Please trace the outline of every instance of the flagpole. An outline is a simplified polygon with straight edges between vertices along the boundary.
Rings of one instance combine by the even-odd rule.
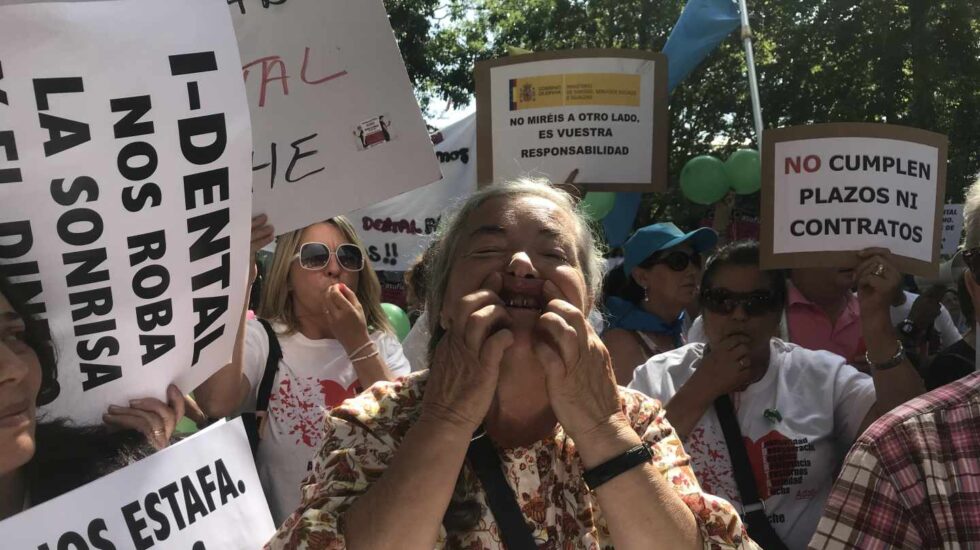
[[[744,46],[747,64],[754,123],[757,140],[757,145],[761,153],[763,125],[761,108],[754,57],[752,38],[752,31],[749,22],[746,0],[739,0],[741,20],[741,35]]]

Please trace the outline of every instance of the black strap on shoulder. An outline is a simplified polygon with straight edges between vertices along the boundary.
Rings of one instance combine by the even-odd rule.
[[[269,350],[263,376],[258,389],[256,404],[256,411],[265,411],[267,410],[272,388],[282,357],[282,351],[276,334],[268,320],[259,318],[258,320],[262,325],[268,335],[269,345]]]
[[[242,413],[241,417],[248,438],[253,455],[256,455],[261,438],[263,425],[275,378],[279,368],[279,363],[282,358],[282,351],[277,337],[271,325],[267,320],[259,318],[258,320],[262,325],[268,337],[269,345],[269,350],[262,378],[258,387],[255,412]]]
[[[743,519],[750,537],[763,548],[767,550],[785,550],[786,546],[776,533],[769,522],[764,505],[758,494],[756,482],[731,399],[726,393],[715,400],[714,407],[721,426],[729,453],[738,490],[740,494],[743,507]]]
[[[467,457],[471,466],[479,479],[487,497],[487,502],[498,525],[501,536],[507,550],[536,550],[537,548],[530,528],[525,520],[514,493],[503,472],[498,454],[489,437],[481,428],[482,434],[472,440],[467,451]]]

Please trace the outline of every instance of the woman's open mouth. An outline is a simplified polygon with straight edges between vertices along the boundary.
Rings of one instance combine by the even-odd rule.
[[[542,308],[541,297],[532,295],[502,292],[501,299],[506,307],[516,309],[523,309],[541,312]]]
[[[529,310],[539,312],[543,310],[544,304],[543,287],[544,281],[539,279],[512,279],[505,281],[504,286],[501,290],[500,297],[506,307],[513,309],[518,309]]]

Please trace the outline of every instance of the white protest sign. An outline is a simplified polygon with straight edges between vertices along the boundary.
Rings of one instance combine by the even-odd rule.
[[[575,183],[591,190],[620,191],[660,191],[666,188],[667,146],[667,61],[661,53],[626,50],[578,50],[513,56],[478,63],[475,73],[480,161],[477,166],[480,185],[531,175],[548,177],[552,182],[563,182],[573,170],[580,170]]]
[[[416,256],[423,251],[429,240],[437,228],[443,213],[461,199],[476,190],[476,126],[475,115],[471,115],[433,134],[432,141],[444,175],[442,180],[387,200],[381,203],[348,214],[367,250],[368,256],[376,270],[404,271],[410,268]]]
[[[964,222],[963,216],[964,208],[964,204],[947,204],[943,206],[941,255],[945,257],[951,257],[956,251],[961,240]]]
[[[944,192],[947,141],[944,136],[910,128],[872,124],[827,124],[767,131],[763,139],[762,240],[762,264],[764,268],[851,266],[857,261],[854,251],[869,247],[885,247],[894,254],[896,263],[902,271],[927,277],[938,270],[939,222]]]
[[[142,460],[47,502],[31,508],[0,523],[0,539],[7,550],[148,549],[154,547],[190,550],[234,550],[260,548],[273,536],[275,528],[255,467],[246,435],[240,418],[232,422],[223,422]]]
[[[381,0],[329,0],[307,1],[228,0],[238,38],[254,133],[253,177],[254,213],[266,213],[279,234],[375,203],[440,179],[440,173],[423,120]]]
[[[0,270],[29,301],[30,311],[47,323],[57,350],[60,393],[47,412],[83,423],[99,423],[109,403],[124,404],[131,398],[164,397],[167,385],[174,382],[186,393],[230,360],[244,296],[249,232],[251,132],[236,43],[226,4],[221,0],[173,0],[154,2],[125,0],[0,6]]]

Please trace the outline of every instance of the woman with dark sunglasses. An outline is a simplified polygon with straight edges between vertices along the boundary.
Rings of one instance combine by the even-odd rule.
[[[859,372],[841,357],[826,351],[813,351],[775,338],[786,298],[786,282],[783,272],[759,270],[759,243],[744,240],[722,248],[707,264],[701,284],[701,305],[708,344],[694,343],[653,358],[637,369],[630,387],[666,403],[667,417],[684,442],[701,485],[741,507],[751,536],[765,548],[805,548],[816,528],[823,506],[846,452],[865,428],[883,413],[924,392],[922,381],[904,353],[890,318],[890,306],[901,282],[901,274],[889,263],[887,250],[869,249],[860,253],[854,276],[862,311],[862,327],[874,376]],[[742,486],[753,488],[747,496]],[[728,440],[741,446],[729,448]]]
[[[342,216],[279,236],[275,253],[265,279],[257,320],[242,322],[232,362],[194,391],[199,405],[211,418],[255,411],[258,418],[256,464],[275,522],[280,523],[300,503],[300,488],[309,464],[321,440],[323,415],[331,408],[376,383],[410,373],[410,367],[380,305],[381,287],[352,225]],[[252,253],[271,242],[274,230],[261,215],[253,220]]]
[[[610,324],[602,337],[611,355],[618,383],[624,386],[630,382],[634,369],[656,354],[674,349],[684,344],[683,331],[686,311],[697,298],[701,269],[701,255],[713,249],[719,237],[712,229],[702,228],[685,234],[672,223],[659,223],[639,229],[624,245],[624,262],[622,268],[627,278],[625,286],[617,296],[606,297],[605,304]]]

